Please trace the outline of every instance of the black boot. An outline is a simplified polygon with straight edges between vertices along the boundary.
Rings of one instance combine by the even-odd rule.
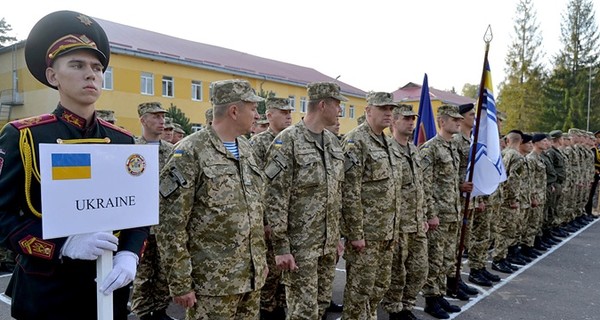
[[[479,293],[479,292],[476,288],[469,286],[459,277],[458,279],[459,289],[463,291],[469,295],[478,295]]]
[[[501,277],[495,274],[490,273],[485,267],[481,269],[481,274],[489,280],[493,282],[499,282],[501,279]]]
[[[458,306],[450,304],[443,296],[439,296],[438,295],[437,300],[442,309],[446,311],[447,312],[454,313],[462,311],[460,310],[462,309]]]
[[[442,308],[438,301],[438,297],[426,297],[425,300],[426,300],[426,304],[424,310],[425,312],[438,319],[447,319],[450,317],[448,313]]]
[[[471,269],[469,275],[468,280],[473,283],[481,286],[490,287],[493,285],[491,281],[484,276],[481,271],[481,269]]]
[[[448,277],[447,278],[447,282],[446,295],[460,300],[463,301],[469,301],[470,299],[469,295],[460,288],[460,286],[457,287],[456,278]]]
[[[494,261],[492,263],[492,269],[500,272],[510,274],[514,272],[513,269],[506,265],[504,259],[500,259],[502,260]]]
[[[330,303],[329,307],[326,308],[326,312],[330,312],[339,313],[343,312],[343,305],[341,304],[337,304],[333,301],[330,301]]]

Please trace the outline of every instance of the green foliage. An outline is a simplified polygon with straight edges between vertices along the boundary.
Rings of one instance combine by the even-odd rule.
[[[178,123],[183,129],[186,133],[186,135],[187,135],[193,132],[192,131],[190,120],[177,106],[172,103],[171,104],[168,110],[167,115],[168,117],[172,118],[174,123]]]
[[[0,49],[4,44],[8,42],[12,42],[17,40],[16,37],[9,36],[7,35],[9,31],[13,31],[11,25],[6,22],[4,17],[0,20]]]
[[[276,94],[275,92],[270,90],[268,91],[263,90],[262,85],[261,86],[260,91],[256,94],[263,98],[267,99],[268,98],[272,98],[276,96]],[[259,102],[258,105],[257,110],[259,114],[265,114],[266,110],[266,105],[265,101],[261,101],[263,102]]]
[[[462,95],[466,97],[470,97],[471,98],[476,99],[478,98],[479,90],[479,85],[475,84],[473,84],[465,83],[462,89]]]

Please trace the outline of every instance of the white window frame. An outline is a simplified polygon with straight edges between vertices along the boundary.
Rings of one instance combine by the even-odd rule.
[[[173,98],[174,96],[174,78],[171,76],[163,76],[162,79],[162,96],[164,97]]]
[[[142,72],[141,75],[141,94],[146,95],[154,95],[154,75],[151,73],[146,72]]]
[[[350,119],[354,119],[355,117],[355,107],[354,105],[350,105],[348,110],[348,114]]]
[[[346,115],[346,105],[345,103],[341,103],[340,106],[341,111],[340,112],[340,117],[344,118]]]
[[[107,67],[104,73],[103,80],[102,89],[105,90],[113,90],[113,70],[111,66]]]
[[[300,112],[302,113],[306,113],[307,111],[307,101],[306,97],[300,97]]]
[[[198,80],[192,80],[191,85],[191,96],[193,101],[203,101],[203,86],[202,81]]]
[[[289,105],[291,106],[293,111],[297,110],[296,109],[295,104],[296,100],[294,95],[289,95],[288,97],[289,101]]]

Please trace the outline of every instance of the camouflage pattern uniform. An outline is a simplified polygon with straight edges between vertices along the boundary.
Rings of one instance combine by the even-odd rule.
[[[523,235],[522,243],[530,247],[534,246],[535,237],[541,233],[546,197],[546,187],[547,183],[546,176],[546,167],[542,158],[542,155],[533,151],[525,157],[530,165],[530,170],[532,181],[531,187],[532,193],[531,195],[532,201],[534,200],[539,204],[535,207],[531,207],[528,212],[525,231]]]
[[[547,152],[543,152],[540,156],[540,158],[544,163],[546,179],[546,192],[544,204],[542,224],[542,231],[546,231],[551,228],[552,216],[551,214],[552,210],[555,210],[555,207],[551,209],[551,206],[555,206],[555,200],[557,195],[557,191],[560,187],[557,182],[557,173]]]
[[[267,263],[269,268],[269,272],[264,286],[261,291],[261,309],[272,313],[277,307],[281,308],[285,308],[286,303],[285,296],[285,290],[281,282],[282,271],[276,266],[275,255],[272,240],[271,238],[266,238],[267,249]],[[253,136],[250,140],[255,156],[257,162],[261,168],[265,167],[268,148],[276,136],[271,126],[265,131]],[[291,110],[292,108],[289,104],[289,100],[285,98],[268,98],[266,102],[266,109],[275,108],[283,110]],[[266,214],[264,224],[267,225]]]
[[[296,271],[284,271],[282,281],[286,287],[286,294],[288,319],[318,319],[329,305],[331,300],[336,260],[336,249],[340,236],[339,226],[341,210],[341,185],[344,178],[344,154],[337,138],[334,134],[326,130],[322,131],[322,141],[317,141],[302,120],[279,133],[267,152],[267,163],[265,167],[265,173],[269,180],[266,193],[266,205],[265,210],[268,222],[272,229],[273,246],[276,255],[292,254],[298,267]],[[314,83],[308,85],[308,94],[311,101],[332,97],[341,101],[348,100],[339,94],[339,85],[332,83]]]
[[[423,181],[418,149],[410,142],[405,146],[401,145],[394,139],[393,144],[401,152],[400,165],[402,172],[402,187],[401,206],[403,213],[400,217],[399,226],[400,230],[398,243],[395,247],[393,262],[390,288],[385,295],[381,306],[389,313],[398,313],[404,310],[412,310],[415,306],[417,295],[425,283],[428,271],[427,237],[424,230],[425,216]]]
[[[554,185],[554,191],[547,200],[548,204],[548,223],[549,227],[555,227],[560,220],[559,211],[562,201],[563,188],[567,187],[563,184],[567,183],[566,178],[565,160],[564,156],[560,150],[554,146],[551,146],[548,150],[544,151],[553,167],[556,175],[556,181]],[[562,132],[558,130],[553,130],[549,134],[553,139],[562,136]]]
[[[554,222],[554,226],[559,226],[567,221],[567,217],[571,209],[573,195],[572,193],[575,188],[575,175],[573,163],[574,159],[574,155],[573,150],[570,146],[564,146],[559,150],[564,160],[564,166],[565,178],[564,182],[562,186],[562,193],[560,199],[558,203],[557,212]]]
[[[500,209],[500,214],[497,220],[495,236],[495,249],[492,256],[494,261],[498,261],[506,258],[508,253],[508,247],[512,245],[513,240],[516,236],[517,227],[516,223],[520,208],[511,208],[511,204],[515,203],[519,205],[521,187],[521,178],[523,174],[524,158],[517,150],[507,147],[502,152],[503,158],[503,162],[505,166],[507,175],[507,179],[502,186],[502,203]]]
[[[527,232],[528,226],[527,224],[528,216],[531,212],[532,193],[534,192],[533,185],[533,179],[532,174],[533,174],[531,161],[521,154],[523,159],[520,189],[519,194],[519,209],[518,214],[515,218],[515,222],[516,231],[514,237],[511,242],[513,246],[521,244]]]
[[[137,269],[136,277],[133,282],[133,289],[131,305],[131,309],[139,318],[150,314],[156,311],[165,311],[171,302],[166,275],[165,265],[160,262],[160,258],[157,247],[154,227],[151,227],[144,252]],[[163,140],[158,140],[159,150],[159,169],[163,168],[173,148],[172,144]],[[138,108],[138,112],[140,116],[146,113],[167,112],[157,103],[143,103]],[[135,144],[150,144],[143,136],[135,140]]]
[[[96,113],[97,118],[99,118],[112,124],[115,124],[116,122],[116,118],[113,110],[98,110],[97,108]]]
[[[236,140],[239,153],[238,159],[228,151],[212,126],[182,139],[171,154],[160,176],[160,223],[156,229],[159,252],[164,264],[168,266],[167,275],[171,296],[178,297],[195,291],[198,302],[191,308],[187,309],[186,319],[257,319],[259,312],[260,289],[264,284],[267,270],[263,222],[263,199],[264,175],[256,162],[248,140],[239,136]],[[240,100],[252,102],[260,101],[246,80],[226,80],[212,83],[212,104],[221,105]]]
[[[390,285],[394,247],[393,243],[397,238],[398,225],[401,213],[402,185],[401,153],[385,134],[376,135],[367,121],[344,136],[343,146],[350,167],[346,170],[343,188],[343,200],[342,219],[343,233],[348,242],[365,239],[366,245],[360,253],[351,244],[347,246],[345,255],[346,263],[346,284],[344,292],[344,302],[343,319],[376,319],[378,306]],[[367,93],[367,103],[372,107],[394,105],[391,94],[383,92]]]
[[[428,255],[429,271],[426,283],[423,289],[423,296],[428,297],[443,296],[446,292],[446,275],[454,276],[454,268],[456,256],[456,244],[460,220],[460,214],[459,179],[458,172],[460,164],[460,159],[456,145],[451,141],[446,141],[439,134],[421,146],[420,151],[422,158],[425,197],[424,199],[428,220],[439,217],[439,225],[436,229],[428,232]]]

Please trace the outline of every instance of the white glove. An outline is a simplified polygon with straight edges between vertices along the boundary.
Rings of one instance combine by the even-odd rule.
[[[69,236],[61,249],[61,255],[69,257],[73,259],[95,260],[102,254],[104,250],[117,251],[118,240],[119,239],[112,234],[107,232],[97,232],[93,233]]]
[[[119,251],[115,256],[113,260],[113,268],[102,284],[99,290],[104,294],[107,295],[111,294],[114,290],[118,289],[130,283],[135,278],[138,260],[138,256],[132,252],[124,250],[125,251]]]

